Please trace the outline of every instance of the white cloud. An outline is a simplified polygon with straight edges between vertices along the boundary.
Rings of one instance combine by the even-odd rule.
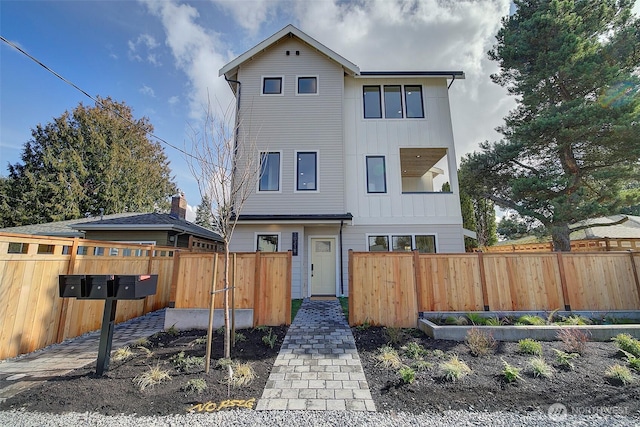
[[[232,15],[238,25],[248,31],[251,35],[255,35],[271,13],[268,12],[275,9],[277,5],[277,1],[271,0],[252,0],[251,2],[234,0],[211,0],[211,2],[217,5]]]
[[[144,56],[148,62],[156,66],[161,65],[154,50],[158,48],[159,44],[154,37],[148,34],[141,34],[135,41],[131,40],[128,41],[128,55],[131,60],[142,62]]]
[[[155,97],[155,91],[150,87],[146,85],[143,85],[142,88],[139,89],[139,92],[144,95],[152,97]]]
[[[180,98],[177,96],[173,96],[168,99],[168,101],[169,105],[173,106],[178,104],[180,102]]]

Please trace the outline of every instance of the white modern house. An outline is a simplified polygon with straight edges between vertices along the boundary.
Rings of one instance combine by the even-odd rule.
[[[239,140],[256,138],[262,173],[254,191],[243,207],[230,246],[231,251],[292,251],[292,298],[320,295],[346,295],[348,291],[348,251],[412,251],[450,253],[464,252],[463,233],[448,92],[453,82],[465,77],[462,71],[365,71],[293,26],[289,25],[224,66],[218,73],[226,78],[238,102]],[[444,182],[450,183],[450,191],[441,190]]]

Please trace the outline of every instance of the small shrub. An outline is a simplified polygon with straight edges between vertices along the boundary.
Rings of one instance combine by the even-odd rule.
[[[631,354],[637,357],[640,357],[640,341],[634,338],[629,334],[619,334],[612,339],[616,344],[619,349]]]
[[[529,360],[529,365],[531,366],[532,372],[534,377],[538,377],[549,378],[553,376],[554,371],[552,367],[541,357],[534,357]]]
[[[458,380],[471,373],[471,370],[465,362],[459,359],[457,355],[453,355],[446,361],[439,364],[440,370],[444,379],[448,381],[454,382]]]
[[[467,317],[468,319],[471,323],[473,325],[479,326],[486,325],[488,319],[484,317],[478,313],[467,313]]]
[[[411,341],[406,346],[400,347],[408,357],[415,360],[420,359],[427,354],[427,350],[423,346],[418,343]]]
[[[503,360],[504,368],[503,366],[502,374],[506,382],[513,382],[522,378],[520,375],[521,369],[513,366]]]
[[[405,340],[405,336],[406,336],[404,332],[401,328],[391,327],[385,327],[384,332],[387,338],[387,343],[396,346]]]
[[[247,338],[245,334],[241,332],[236,332],[235,335],[235,341],[238,342],[246,342]]]
[[[542,355],[542,344],[535,340],[528,338],[518,341],[518,346],[519,352],[526,354],[537,355]]]
[[[175,324],[165,330],[166,333],[172,336],[177,336],[179,335],[179,331],[175,326]]]
[[[360,331],[364,331],[370,328],[371,326],[371,324],[367,318],[361,325],[356,326],[356,329]]]
[[[270,348],[273,349],[276,343],[277,339],[277,335],[272,332],[274,331],[270,328],[269,327],[268,334],[263,336],[262,339],[263,343]]]
[[[452,325],[463,326],[468,325],[469,322],[466,316],[448,316],[445,320],[445,324]]]
[[[637,357],[632,354],[627,352],[623,350],[621,350],[626,357],[628,363],[631,368],[637,372],[640,372],[640,358]]]
[[[497,317],[486,318],[486,325],[489,326],[500,326],[502,325],[502,321]]]
[[[616,364],[607,368],[605,372],[606,377],[614,381],[617,381],[623,385],[629,384],[633,381],[633,377],[630,371],[627,367],[617,364]]]
[[[436,358],[442,358],[446,355],[445,352],[439,349],[436,349],[432,351],[432,356]]]
[[[573,325],[575,326],[580,325],[588,325],[592,323],[591,320],[588,319],[582,316],[576,315],[572,315],[567,317],[563,317],[561,321],[556,323],[567,325]]]
[[[116,361],[124,361],[136,355],[135,354],[128,345],[115,350],[112,356],[111,355],[111,360]]]
[[[419,372],[428,370],[432,368],[433,368],[433,363],[427,361],[421,360],[415,360],[411,365],[411,366],[414,370]]]
[[[217,361],[217,366],[222,367],[227,367],[232,365],[233,363],[231,359],[222,358]]]
[[[493,353],[497,343],[492,334],[472,327],[467,333],[465,341],[466,344],[469,348],[471,353],[475,356],[484,356]]]
[[[204,366],[204,357],[190,356],[186,356],[183,350],[170,359],[171,362],[177,370],[183,372],[187,372],[195,368],[200,368]]]
[[[159,362],[153,367],[148,370],[137,376],[133,378],[133,382],[139,387],[140,391],[143,391],[147,388],[151,388],[165,380],[171,380],[168,370],[162,369]]]
[[[388,369],[398,369],[403,365],[397,351],[393,348],[387,345],[380,348],[379,352],[376,356],[376,360],[378,361],[378,364]]]
[[[409,384],[413,383],[415,380],[416,374],[415,370],[408,366],[402,366],[404,367],[400,368],[399,373],[401,379],[404,383]]]
[[[190,379],[182,388],[182,389],[186,394],[190,394],[195,393],[200,394],[207,389],[207,384],[205,380],[200,378]]]
[[[230,384],[235,387],[239,387],[244,386],[249,384],[256,378],[256,374],[253,368],[250,363],[236,363],[238,362],[232,364],[232,374],[229,380]]]
[[[564,328],[559,330],[557,334],[557,338],[563,342],[565,350],[570,353],[574,353],[583,354],[586,348],[586,343],[589,342],[590,337],[590,333],[588,331],[584,331],[577,329],[568,328]]]
[[[573,361],[580,356],[578,353],[567,353],[561,350],[553,349],[556,355],[555,361],[557,365],[558,365],[566,369],[574,370],[575,366]]]
[[[146,347],[148,348],[151,344],[150,340],[146,337],[142,337],[135,341],[134,341],[133,345],[137,347]]]
[[[196,345],[206,345],[207,339],[206,335],[201,337],[195,338],[190,344],[195,346]]]
[[[547,325],[546,320],[539,316],[529,315],[523,315],[518,318],[516,322],[523,325],[529,325],[538,326]]]

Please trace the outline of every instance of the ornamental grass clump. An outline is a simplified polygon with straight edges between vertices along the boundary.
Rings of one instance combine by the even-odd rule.
[[[553,349],[556,355],[555,360],[556,364],[561,367],[565,369],[572,370],[575,368],[574,360],[581,356],[577,353],[568,353],[557,349]]]
[[[476,328],[472,328],[467,333],[465,340],[465,342],[472,355],[477,356],[485,356],[493,353],[497,344],[491,333]]]
[[[129,346],[125,346],[115,350],[113,355],[111,356],[111,360],[116,361],[124,361],[134,356],[135,356],[135,352],[132,351]]]
[[[254,369],[250,363],[241,363],[235,362],[231,365],[232,373],[229,379],[229,384],[235,387],[240,387],[245,386],[251,383],[257,376]]]
[[[526,354],[537,355],[542,355],[542,344],[538,341],[528,338],[527,339],[519,340],[518,343],[518,348],[519,352]]]
[[[416,375],[416,371],[412,368],[408,366],[403,366],[398,372],[401,379],[404,383],[409,384],[413,383],[415,381]]]
[[[619,349],[631,354],[637,357],[640,357],[640,341],[634,338],[629,334],[622,333],[611,339],[616,343],[616,344]]]
[[[423,346],[418,343],[411,341],[406,345],[401,348],[406,356],[414,360],[419,360],[427,354],[427,350]]]
[[[541,357],[534,357],[529,360],[529,364],[531,368],[533,376],[537,378],[537,377],[550,378],[553,376],[554,372],[553,368]]]
[[[520,379],[522,379],[521,374],[520,376],[521,369],[511,365],[507,362],[503,360],[504,368],[503,366],[502,374],[506,382],[514,382]]]
[[[133,378],[133,382],[139,387],[140,391],[143,391],[147,388],[152,388],[156,385],[166,380],[171,380],[171,376],[169,375],[169,371],[161,368],[159,361],[154,367],[150,367],[148,370],[137,376]]]
[[[524,325],[541,326],[545,325],[547,324],[546,320],[539,316],[529,315],[524,315],[522,316],[521,316],[517,319],[516,324]]]
[[[617,364],[608,367],[605,373],[606,377],[615,382],[618,382],[624,385],[630,384],[633,380],[633,377],[630,371],[627,367]]]
[[[396,350],[387,345],[380,348],[379,352],[376,356],[377,363],[387,369],[392,369],[397,370],[402,366],[402,362]]]
[[[445,380],[453,382],[459,380],[472,372],[468,365],[463,361],[459,359],[457,355],[453,355],[446,361],[440,363],[439,366],[442,376]]]
[[[591,336],[590,332],[572,328],[564,328],[559,330],[557,334],[557,338],[563,342],[564,348],[567,352],[572,353],[584,354],[586,349],[586,345],[589,340]]]
[[[207,388],[207,384],[205,380],[201,378],[190,379],[181,389],[188,395],[194,393],[198,394],[202,394]]]

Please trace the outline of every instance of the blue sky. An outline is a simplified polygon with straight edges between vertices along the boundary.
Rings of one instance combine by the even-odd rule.
[[[198,125],[208,93],[216,103],[226,108],[232,101],[231,92],[217,71],[226,63],[290,23],[365,70],[460,70],[466,72],[466,80],[456,81],[450,91],[451,105],[457,158],[475,149],[480,141],[497,139],[495,129],[515,103],[504,90],[489,80],[496,67],[485,55],[492,45],[502,17],[510,12],[510,0],[389,0],[369,1],[321,0],[199,0],[193,1],[171,0],[96,0],[14,1],[0,0],[0,34],[93,96],[111,97],[132,107],[136,117],[147,116],[155,128],[155,134],[180,148],[190,144],[189,127]],[[6,164],[19,162],[23,144],[30,139],[32,127],[46,123],[82,102],[91,105],[92,101],[5,43],[0,42],[0,175],[7,175]],[[165,146],[178,186],[185,194],[190,205],[198,205],[201,196],[180,152]]]

